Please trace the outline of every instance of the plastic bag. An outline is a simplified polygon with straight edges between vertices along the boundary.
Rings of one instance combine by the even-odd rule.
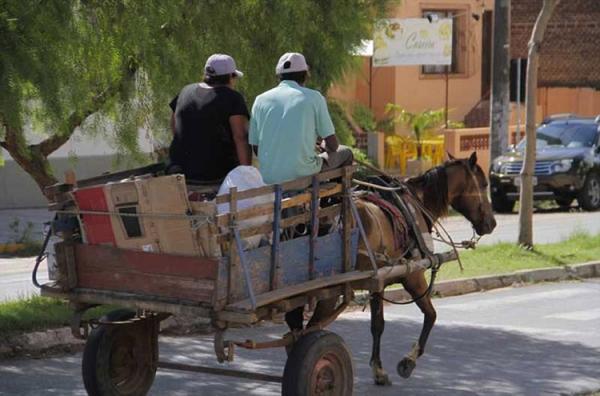
[[[219,189],[218,195],[223,195],[228,194],[231,187],[237,187],[238,192],[250,189],[266,186],[258,169],[252,166],[238,166],[229,172]],[[274,198],[274,194],[270,193],[264,195],[240,200],[237,204],[238,210],[246,209],[258,205],[273,202]],[[244,220],[239,221],[240,228],[245,228],[258,225],[263,224],[271,219],[273,215],[263,215]],[[248,237],[243,240],[244,250],[258,247],[263,238],[270,240],[270,234],[259,235]],[[229,212],[229,203],[218,204],[217,211],[221,214]]]

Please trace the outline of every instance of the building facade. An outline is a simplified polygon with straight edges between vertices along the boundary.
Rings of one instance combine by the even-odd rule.
[[[395,103],[410,111],[419,111],[444,108],[447,99],[450,120],[463,121],[470,127],[489,126],[489,99],[491,84],[491,71],[494,0],[415,0],[402,2],[388,13],[389,18],[420,18],[432,13],[454,19],[452,64],[446,81],[445,66],[418,66],[372,67],[369,57],[363,57],[360,71],[350,73],[330,90],[330,95],[346,103],[358,102],[372,109],[377,117],[383,117],[386,103]],[[548,26],[541,52],[538,90],[538,119],[555,113],[574,113],[582,115],[600,115],[600,52],[597,44],[600,40],[600,0],[570,0],[561,2],[556,9]],[[511,92],[512,110],[516,108],[518,82],[520,78],[521,100],[524,101],[527,46],[535,21],[544,0],[511,0],[511,32],[510,43],[511,65]],[[521,63],[521,76],[517,75],[517,62]],[[516,111],[511,116],[511,124],[516,122]]]

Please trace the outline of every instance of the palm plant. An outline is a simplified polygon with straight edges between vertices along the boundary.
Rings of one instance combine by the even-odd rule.
[[[416,113],[410,112],[396,104],[386,104],[386,113],[392,116],[393,122],[402,125],[411,130],[415,137],[417,148],[417,159],[422,159],[422,144],[423,138],[430,134],[443,125],[445,117],[445,113],[444,109],[432,110],[424,110],[426,111]]]

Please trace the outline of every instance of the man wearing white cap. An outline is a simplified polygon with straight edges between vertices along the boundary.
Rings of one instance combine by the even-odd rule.
[[[173,113],[172,117],[173,139],[169,151],[170,161],[168,173],[182,172],[190,179],[207,182],[219,182],[234,168],[239,165],[251,165],[251,151],[248,142],[248,123],[249,113],[244,99],[240,93],[234,90],[237,78],[242,77],[243,73],[236,69],[235,61],[230,55],[214,54],[208,58],[205,66],[203,82],[190,84],[184,87],[170,104]]]
[[[326,99],[317,91],[304,87],[309,68],[303,55],[299,53],[286,53],[279,60],[276,67],[276,73],[281,81],[278,86],[258,96],[254,102],[250,124],[250,144],[257,147],[260,171],[265,183],[274,184],[351,164],[353,159],[351,149],[338,145],[333,124],[327,108]],[[325,153],[317,154],[315,144],[320,138],[325,140]]]

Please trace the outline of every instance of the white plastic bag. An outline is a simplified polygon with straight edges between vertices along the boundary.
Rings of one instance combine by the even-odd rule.
[[[228,194],[231,187],[237,187],[238,192],[250,189],[266,186],[258,169],[252,166],[238,166],[229,172],[219,189],[218,195],[223,195]],[[272,202],[274,201],[273,193],[263,195],[238,201],[238,210],[246,209],[254,206]],[[263,215],[244,220],[239,221],[240,228],[245,228],[265,223],[271,219],[272,215]],[[262,238],[270,239],[270,234],[266,235],[258,235],[245,238],[243,242],[244,250],[258,247]],[[221,214],[229,212],[229,203],[218,204],[217,211]]]

